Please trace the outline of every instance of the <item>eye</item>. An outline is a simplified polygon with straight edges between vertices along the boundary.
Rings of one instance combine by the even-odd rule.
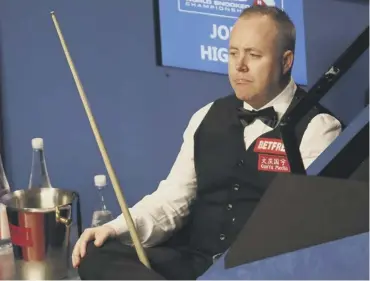
[[[254,53],[250,53],[250,56],[254,58],[258,58],[262,56],[261,55]]]
[[[237,56],[237,52],[235,51],[231,51],[230,50],[229,55],[233,57]]]

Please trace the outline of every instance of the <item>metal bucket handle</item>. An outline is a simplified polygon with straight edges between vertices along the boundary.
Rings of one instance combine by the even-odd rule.
[[[67,226],[68,228],[71,225],[72,221],[72,220],[69,216],[69,218],[62,217],[60,214],[60,211],[59,206],[57,206],[55,207],[56,217],[56,221],[61,223]]]
[[[80,237],[82,233],[82,218],[81,213],[80,198],[79,193],[74,191],[75,192],[72,192],[75,198],[77,198],[77,225],[78,237]],[[55,207],[56,217],[56,221],[62,223],[68,227],[70,226],[72,222],[72,218],[71,217],[69,218],[62,217],[60,214],[60,207],[58,206]]]

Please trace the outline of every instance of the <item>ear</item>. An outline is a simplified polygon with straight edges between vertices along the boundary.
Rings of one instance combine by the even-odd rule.
[[[282,60],[282,68],[284,76],[291,68],[292,68],[294,59],[294,55],[292,51],[288,50],[284,52]]]

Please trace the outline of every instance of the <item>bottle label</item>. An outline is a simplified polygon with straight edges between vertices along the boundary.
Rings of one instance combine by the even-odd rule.
[[[16,245],[24,247],[32,247],[33,243],[32,242],[32,235],[31,228],[25,227],[21,227],[10,224],[9,224],[11,240],[14,245]]]

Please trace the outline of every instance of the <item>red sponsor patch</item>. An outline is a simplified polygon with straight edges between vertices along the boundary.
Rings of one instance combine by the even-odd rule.
[[[32,245],[31,228],[15,226],[16,225],[9,224],[11,239],[12,243],[19,246],[32,247]]]
[[[286,156],[270,155],[263,154],[259,154],[258,163],[258,170],[261,171],[276,172],[285,173],[283,172],[289,173],[291,170]]]
[[[286,155],[285,148],[282,140],[281,139],[269,138],[258,138],[255,145],[254,150],[254,152],[260,152],[270,154]]]

